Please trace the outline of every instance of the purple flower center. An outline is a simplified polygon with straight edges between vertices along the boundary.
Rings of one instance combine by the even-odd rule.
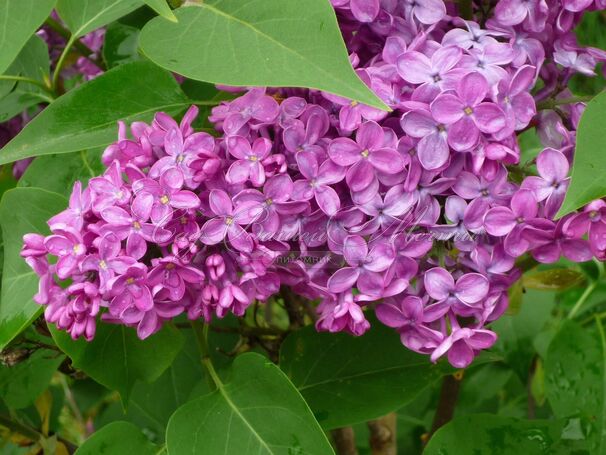
[[[468,106],[463,109],[463,110],[466,115],[469,115],[473,114],[473,109],[470,107]]]

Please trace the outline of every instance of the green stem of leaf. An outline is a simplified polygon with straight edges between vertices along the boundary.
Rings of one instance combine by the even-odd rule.
[[[40,81],[30,78],[14,75],[0,75],[0,80],[2,80],[22,82],[38,86],[50,94],[54,96],[54,92],[47,85]]]
[[[52,83],[52,87],[56,92],[58,85],[60,79],[60,75],[70,51],[76,40],[72,35],[67,42],[65,47],[62,52],[57,62],[53,76]]]
[[[604,274],[604,266],[601,262],[596,260],[595,262],[598,269],[598,277],[589,284],[574,306],[569,313],[567,317],[569,319],[573,319],[578,312],[594,290],[597,286],[600,280]]]
[[[542,110],[553,109],[561,105],[565,105],[591,101],[594,97],[594,95],[587,95],[585,96],[576,96],[567,98],[555,99],[548,99],[541,102],[537,104],[537,110]]]
[[[214,386],[219,389],[224,386],[215,369],[210,356],[210,351],[208,343],[208,339],[209,325],[198,321],[192,321],[191,325],[193,327],[201,354],[203,364],[212,380]]]
[[[73,45],[76,50],[83,56],[87,58],[93,62],[100,67],[104,67],[103,62],[98,59],[91,59],[90,56],[95,54],[95,52],[79,40],[76,40]],[[66,41],[70,39],[71,34],[69,30],[64,27],[57,21],[49,17],[45,22],[49,27],[66,40]]]

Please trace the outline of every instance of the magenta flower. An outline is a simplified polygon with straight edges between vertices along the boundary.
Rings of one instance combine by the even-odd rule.
[[[146,222],[150,213],[147,210],[147,216],[141,216],[141,210],[136,209],[134,204],[132,214],[129,214],[126,210],[119,207],[108,207],[101,212],[101,216],[107,224],[101,228],[101,234],[111,233],[115,234],[118,239],[122,240],[126,239],[126,254],[137,260],[144,256],[147,250],[147,246],[146,242],[157,243],[164,243],[168,242],[172,235],[170,231]]]
[[[149,172],[149,178],[157,179],[168,169],[176,168],[181,171],[188,186],[195,187],[193,180],[195,171],[192,164],[200,155],[207,156],[213,154],[215,146],[215,141],[213,137],[206,133],[197,133],[189,135],[184,139],[181,129],[173,128],[168,132],[164,138],[164,149],[167,154],[154,163]]]
[[[404,161],[401,155],[391,145],[385,143],[386,135],[382,128],[376,122],[366,122],[356,131],[356,141],[346,138],[338,138],[332,141],[328,148],[328,153],[332,161],[340,166],[347,167],[346,182],[353,192],[360,192],[368,188],[376,178],[375,170],[390,174],[394,174],[401,171],[404,167]]]
[[[369,321],[367,321],[361,308],[354,300],[353,294],[350,291],[339,294],[337,303],[329,302],[322,303],[319,309],[321,315],[316,324],[317,329],[332,332],[338,332],[345,331],[355,336],[359,336],[365,333],[370,327]]]
[[[122,251],[120,241],[116,235],[110,232],[103,236],[100,240],[98,246],[98,253],[88,255],[82,262],[82,272],[97,271],[99,278],[99,289],[102,293],[107,291],[107,285],[111,279],[126,272],[127,268],[135,264],[136,260],[132,257],[120,255]]]
[[[545,201],[544,209],[546,217],[551,218],[557,213],[564,199],[569,184],[570,178],[568,177],[569,165],[567,158],[560,152],[551,148],[547,148],[540,153],[536,160],[539,176],[532,176],[526,177],[522,183],[521,188],[531,190],[536,198],[537,202]]]
[[[110,314],[114,316],[121,316],[130,309],[136,309],[140,311],[147,311],[151,309],[154,304],[151,291],[148,285],[147,276],[147,269],[143,264],[137,263],[127,269],[125,273],[113,279],[108,286],[112,299],[109,305]]]
[[[314,152],[303,151],[296,153],[296,159],[299,171],[305,179],[298,180],[294,182],[292,198],[299,201],[306,201],[315,197],[316,202],[322,211],[328,215],[333,215],[339,210],[341,205],[339,197],[335,190],[330,185],[340,182],[345,176],[345,168],[340,166],[329,160],[324,161],[319,167],[317,157]]]
[[[517,25],[523,23],[527,24],[530,31],[538,32],[542,31],[549,12],[547,4],[544,0],[500,0],[497,4],[495,10],[495,18],[501,24],[507,26]]]
[[[166,297],[174,302],[178,302],[184,297],[186,288],[186,283],[196,284],[201,283],[204,278],[204,273],[200,270],[194,267],[182,264],[178,257],[167,256],[155,261],[154,267],[148,273],[148,281],[150,286],[160,286],[163,288],[158,292],[161,294],[166,290]]]
[[[48,237],[44,240],[44,245],[49,253],[59,258],[56,265],[56,273],[60,279],[66,279],[75,271],[79,268],[86,253],[87,249],[83,242],[80,232],[73,228],[68,226],[55,225],[53,229],[55,234]]]
[[[529,90],[534,80],[536,69],[530,65],[525,65],[517,70],[515,74],[509,78],[502,79],[498,85],[498,103],[505,113],[507,121],[507,129],[511,132],[525,128],[536,114],[536,108],[534,100]]]
[[[223,122],[223,130],[229,135],[237,134],[241,128],[245,126],[247,122],[253,120],[260,123],[267,123],[273,121],[279,115],[279,106],[277,102],[273,97],[265,95],[265,90],[260,88],[256,88],[251,90],[246,94],[230,103],[227,114]]]
[[[453,307],[459,307],[461,306],[472,307],[480,302],[488,294],[489,286],[489,282],[483,275],[476,273],[468,273],[461,276],[456,282],[450,273],[442,267],[435,267],[426,272],[424,278],[424,285],[427,293],[437,302],[426,307],[424,311],[426,321],[429,322],[437,320],[443,316]]]
[[[92,178],[89,182],[89,188],[93,191],[92,204],[92,208],[99,214],[104,208],[115,205],[125,206],[130,200],[131,194],[130,190],[126,187],[123,180],[119,163],[115,160],[105,172],[102,177],[98,177]]]
[[[440,0],[404,0],[404,13],[406,18],[409,19],[413,17],[423,24],[430,25],[439,22],[446,14],[446,8],[444,2]]]
[[[482,49],[487,45],[497,43],[496,36],[503,35],[500,32],[492,30],[487,30],[480,27],[477,23],[467,20],[463,20],[466,29],[460,28],[454,28],[447,31],[441,42],[443,46],[450,46],[454,45],[464,49],[476,48],[477,49]]]
[[[497,339],[496,335],[493,331],[479,329],[463,328],[453,328],[453,332],[435,349],[431,355],[431,359],[434,363],[439,358],[448,352],[448,360],[455,368],[466,368],[473,360],[477,351],[489,348],[494,345]]]
[[[550,231],[553,227],[553,223],[545,219],[537,218],[538,212],[538,204],[536,199],[530,190],[522,189],[516,192],[511,199],[510,208],[504,206],[494,207],[487,212],[484,218],[484,226],[489,234],[499,237],[505,236],[504,246],[507,253],[517,258],[533,246],[539,246],[541,231]],[[538,236],[530,237],[524,233],[528,230],[530,234],[537,234]]]
[[[469,71],[475,71],[484,76],[490,86],[497,84],[500,80],[505,79],[508,75],[507,71],[502,67],[511,62],[515,55],[513,50],[509,44],[501,43],[491,43],[480,49],[472,49],[468,51],[469,55],[464,56],[461,60],[461,67],[465,68]]]
[[[579,238],[587,232],[591,250],[594,255],[601,260],[606,260],[606,203],[602,200],[598,200],[592,202],[586,206],[582,212],[571,217],[566,222],[563,229],[567,236]]]
[[[260,239],[268,240],[279,231],[282,222],[281,217],[285,215],[292,215],[304,212],[309,208],[309,203],[302,201],[292,201],[291,197],[294,191],[294,186],[290,176],[283,174],[269,178],[264,186],[263,193],[257,190],[251,189],[241,191],[235,196],[234,201],[237,206],[243,203],[251,204],[252,201],[251,211],[256,212],[254,228],[255,233]]]
[[[496,104],[489,102],[483,102],[488,92],[488,84],[485,78],[479,73],[469,73],[461,79],[454,94],[447,93],[439,95],[431,104],[430,109],[435,120],[446,125],[450,125],[448,133],[448,142],[456,151],[465,151],[477,144],[481,133],[495,133],[506,125],[505,114]]]
[[[435,121],[429,111],[423,110],[414,110],[407,113],[402,117],[401,124],[403,130],[411,137],[420,138],[416,148],[418,152],[418,159],[425,170],[437,170],[446,164],[450,156],[450,150],[448,144],[448,132],[446,126]]]
[[[397,60],[397,65],[398,73],[404,80],[413,84],[424,84],[435,89],[437,94],[441,89],[450,88],[456,85],[457,76],[461,74],[451,70],[456,67],[462,56],[462,52],[460,48],[456,46],[446,46],[438,48],[429,58],[425,55],[416,51],[408,51],[399,56]]]
[[[52,229],[54,225],[65,225],[73,227],[76,231],[82,229],[85,214],[90,210],[92,201],[89,188],[83,189],[80,181],[75,182],[70,196],[68,209],[65,210],[49,219],[48,224]]]
[[[150,216],[153,223],[158,226],[165,226],[172,218],[174,209],[183,210],[194,209],[200,207],[200,201],[197,195],[191,191],[187,190],[182,190],[184,183],[184,177],[181,171],[175,168],[168,168],[160,177],[159,181],[148,178],[140,179],[133,183],[133,189],[136,195],[133,204],[133,212],[136,211],[141,220],[146,221]]]
[[[400,334],[402,343],[408,348],[416,352],[427,354],[433,352],[443,339],[443,335],[439,331],[431,329],[424,325],[425,316],[423,310],[423,302],[418,296],[407,296],[395,303],[386,303],[377,305],[375,312],[379,320],[388,327],[396,328]]]
[[[321,146],[317,144],[319,140],[325,136],[329,128],[329,121],[328,116],[323,109],[311,109],[305,124],[300,121],[293,121],[291,125],[283,131],[283,137],[284,144],[287,150],[293,153],[305,150],[321,154],[323,150]]]
[[[369,250],[367,243],[361,236],[352,235],[347,237],[344,242],[342,253],[348,266],[340,269],[333,274],[328,281],[327,286],[330,291],[338,293],[350,290],[356,285],[362,293],[375,296],[380,296],[384,288],[384,281],[380,272],[387,270],[393,261],[395,256],[393,249],[389,244],[379,241]]]
[[[270,153],[272,146],[271,142],[267,139],[261,138],[256,139],[251,146],[248,140],[240,136],[232,136],[227,141],[229,153],[238,159],[229,168],[226,175],[228,182],[236,184],[250,180],[253,185],[258,187],[263,185],[265,181],[265,172],[262,162]]]
[[[82,336],[89,341],[93,339],[96,329],[96,317],[99,311],[101,304],[101,298],[96,287],[93,283],[85,282],[70,285],[67,290],[55,295],[54,301],[49,304],[45,311],[45,318],[50,322],[56,324],[57,328],[67,331],[74,340]]]
[[[531,253],[536,260],[542,263],[552,263],[558,261],[562,255],[568,259],[577,263],[589,261],[593,255],[590,243],[587,240],[573,236],[574,232],[566,232],[565,229],[569,222],[575,215],[571,214],[560,219],[557,223],[554,231],[550,232],[549,241],[544,244],[533,249]]]
[[[372,218],[358,227],[352,227],[351,232],[361,235],[373,234],[379,230],[383,233],[388,234],[402,225],[401,217],[409,212],[416,202],[416,194],[405,190],[403,185],[396,185],[389,189],[383,198],[378,194],[370,201],[359,206],[359,210]]]
[[[417,274],[418,268],[417,261],[431,250],[433,246],[433,241],[429,235],[420,236],[416,236],[412,233],[400,233],[393,237],[393,246],[396,255],[388,273],[393,274],[395,277],[409,280]]]
[[[256,213],[252,209],[252,204],[246,203],[234,209],[231,199],[225,191],[217,189],[210,191],[209,200],[210,210],[216,216],[205,223],[202,227],[200,234],[200,240],[207,245],[214,245],[223,241],[227,235],[231,245],[239,251],[247,252],[251,252],[254,244],[253,239],[245,230],[242,226],[251,223],[255,218]]]

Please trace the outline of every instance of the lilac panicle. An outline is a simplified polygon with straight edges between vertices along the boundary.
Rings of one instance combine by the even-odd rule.
[[[592,77],[606,52],[578,45],[572,32],[585,11],[601,7],[588,0],[499,0],[489,18],[460,19],[455,5],[436,0],[332,0],[350,55],[350,61],[360,79],[392,109],[388,112],[318,90],[223,87],[239,95],[215,107],[209,117],[216,135],[195,131],[192,125],[199,111],[193,106],[179,122],[162,112],[150,123],[119,124],[118,140],[106,148],[102,158],[107,170],[84,186],[76,182],[67,208],[49,220],[51,235],[27,234],[21,254],[41,279],[35,300],[46,307],[45,318],[75,337],[93,338],[98,323],[122,324],[136,329],[140,338],[148,337],[177,315],[209,321],[231,314],[242,317],[254,301],[266,302],[286,287],[305,299],[318,300],[316,329],[361,335],[370,328],[368,313],[373,308],[380,322],[398,331],[403,345],[436,361],[443,356],[456,368],[466,368],[480,351],[490,348],[498,338],[488,325],[502,315],[508,304],[507,290],[521,275],[515,260],[527,253],[540,262],[553,263],[563,256],[575,262],[606,258],[606,201],[596,200],[579,211],[555,221],[569,184],[576,129],[585,104],[575,103],[537,112],[540,101],[571,97],[561,84],[577,72]],[[544,147],[531,166],[520,166],[519,133],[535,127]]]

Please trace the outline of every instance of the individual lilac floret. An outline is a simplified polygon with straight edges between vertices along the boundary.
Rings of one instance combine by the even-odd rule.
[[[455,150],[462,151],[470,149],[477,144],[481,133],[496,133],[506,125],[505,114],[496,104],[489,102],[483,102],[490,88],[486,80],[480,73],[469,73],[461,79],[454,94],[447,93],[439,95],[431,104],[431,113],[436,121],[449,126],[448,135],[448,142]]]

